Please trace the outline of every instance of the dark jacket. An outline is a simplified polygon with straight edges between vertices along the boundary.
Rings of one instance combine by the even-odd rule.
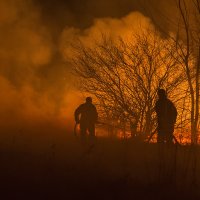
[[[91,103],[85,103],[83,104],[82,104],[76,109],[74,114],[75,116],[75,120],[78,124],[79,121],[80,123],[93,124],[97,122],[98,118],[98,114],[95,106]]]
[[[169,99],[165,98],[161,98],[163,99],[159,99],[156,103],[155,109],[157,114],[158,126],[161,128],[167,128],[173,126],[175,126],[174,125],[176,121],[177,116],[177,112],[176,108],[172,102]]]

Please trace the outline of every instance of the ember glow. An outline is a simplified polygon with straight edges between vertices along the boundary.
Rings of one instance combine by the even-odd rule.
[[[163,27],[166,33],[173,35],[176,27],[169,19],[177,19],[176,5],[172,0],[167,2],[165,1],[152,0],[148,2],[138,1],[126,1],[123,3],[117,0],[107,1],[96,1],[86,0],[84,4],[80,4],[78,0],[74,1],[53,1],[45,2],[41,0],[1,0],[0,5],[0,84],[1,93],[0,106],[1,122],[2,126],[13,126],[27,123],[25,124],[52,123],[62,127],[73,127],[73,113],[76,106],[84,100],[84,94],[80,93],[78,88],[79,80],[71,74],[72,66],[69,61],[74,55],[70,45],[80,41],[87,46],[91,46],[96,41],[104,35],[114,38],[122,37],[125,41],[133,40],[132,33],[140,34],[140,31],[157,28],[160,32],[161,37],[165,38],[166,36],[163,31]]]

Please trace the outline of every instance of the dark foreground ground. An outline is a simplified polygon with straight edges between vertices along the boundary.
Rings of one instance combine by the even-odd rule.
[[[4,200],[11,199],[41,199],[45,200],[52,199],[59,200],[65,199],[69,200],[78,199],[106,200],[119,199],[125,200],[134,199],[163,199],[200,199],[200,147],[178,146],[160,146],[156,144],[149,144],[139,143],[129,140],[118,140],[101,138],[92,143],[90,140],[83,144],[80,140],[65,132],[60,132],[41,130],[40,133],[29,132],[29,137],[26,132],[19,130],[18,134],[8,133],[5,137],[1,136],[0,157],[0,178],[1,182],[0,189],[0,199]]]

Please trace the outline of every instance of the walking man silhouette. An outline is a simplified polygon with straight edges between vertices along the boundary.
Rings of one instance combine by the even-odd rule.
[[[176,108],[172,102],[167,98],[166,91],[163,89],[159,89],[158,92],[158,96],[159,98],[157,102],[156,103],[155,109],[157,114],[158,130],[158,135],[157,142],[164,143],[164,142],[171,143],[173,142],[173,137],[174,127],[176,120],[177,116],[177,112]]]
[[[80,127],[81,137],[85,137],[87,134],[88,131],[90,137],[95,137],[95,123],[97,122],[98,118],[98,114],[96,108],[92,103],[92,99],[91,97],[87,97],[85,103],[80,105],[75,111],[74,115],[75,117],[76,124],[79,124],[80,122]]]

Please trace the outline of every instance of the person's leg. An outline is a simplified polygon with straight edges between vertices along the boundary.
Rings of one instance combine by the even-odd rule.
[[[169,133],[168,134],[166,138],[166,142],[169,144],[173,144],[173,134]]]
[[[87,127],[84,123],[80,123],[80,134],[82,139],[85,139],[87,132]]]
[[[164,143],[164,138],[165,140],[164,134],[160,133],[158,133],[157,138],[157,143]]]
[[[167,143],[172,144],[173,142],[173,138],[174,126],[170,126],[167,131],[166,135],[166,139]]]
[[[164,143],[165,138],[164,134],[165,134],[163,127],[160,125],[158,125],[158,132],[157,139],[157,143]]]
[[[91,124],[88,126],[89,136],[94,138],[95,136],[95,124]]]
[[[90,124],[88,125],[89,139],[89,148],[88,152],[91,152],[93,149],[95,145],[96,140],[95,135],[95,124]]]

